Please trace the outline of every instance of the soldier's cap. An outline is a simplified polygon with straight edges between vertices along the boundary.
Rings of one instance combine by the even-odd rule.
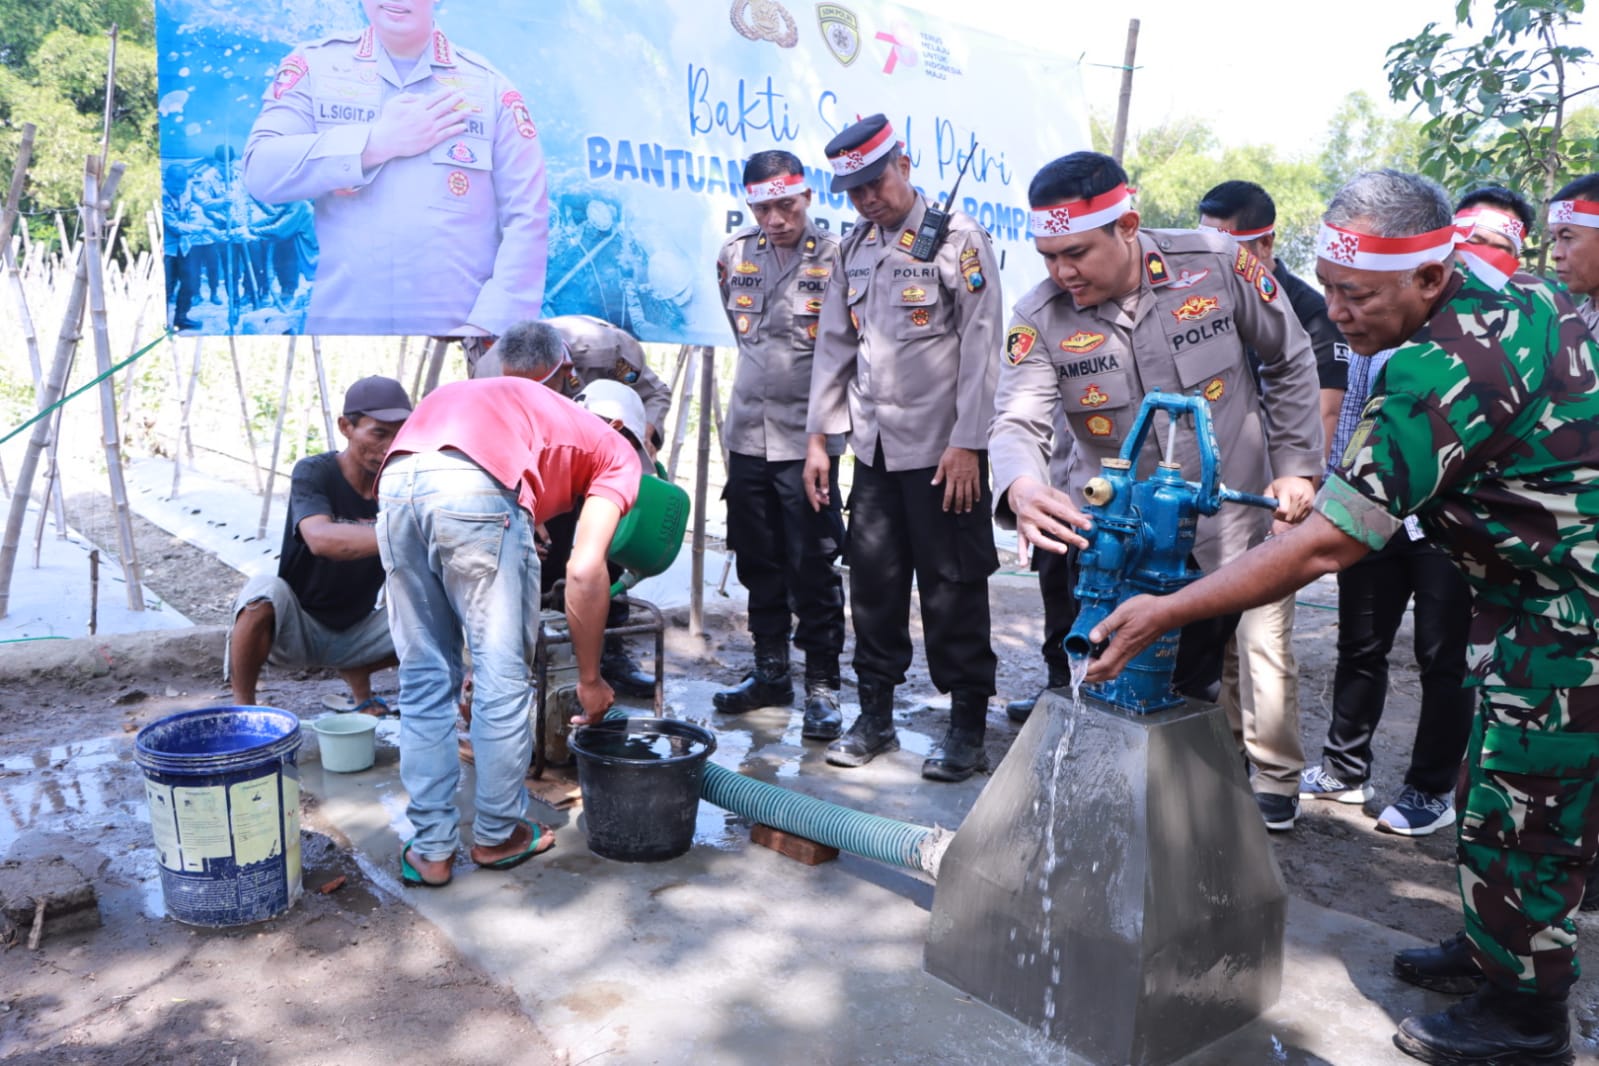
[[[403,386],[396,379],[380,376],[368,376],[352,384],[346,391],[343,412],[345,418],[353,420],[363,414],[382,422],[403,422],[412,412],[412,404]]]
[[[628,435],[635,446],[640,446],[645,439],[647,422],[643,402],[632,388],[613,380],[597,380],[586,385],[574,398],[575,402],[606,421],[621,421],[623,432]]]
[[[841,192],[873,181],[883,172],[897,144],[893,128],[884,114],[878,113],[859,120],[829,141],[824,150],[835,173],[829,186],[831,192]]]

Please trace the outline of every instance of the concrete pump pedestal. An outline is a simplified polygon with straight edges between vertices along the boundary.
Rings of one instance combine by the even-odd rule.
[[[1130,715],[1085,696],[1079,710],[1067,695],[1046,692],[948,848],[939,872],[925,957],[927,972],[1033,1026],[1074,1053],[1102,1066],[1164,1066],[1247,1024],[1275,1003],[1281,990],[1286,891],[1223,712],[1213,705],[1190,704],[1144,716]]]

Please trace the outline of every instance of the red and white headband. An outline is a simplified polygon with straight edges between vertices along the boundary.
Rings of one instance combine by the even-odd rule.
[[[1599,202],[1580,200],[1553,201],[1550,205],[1548,220],[1550,225],[1570,224],[1599,229]]]
[[[1403,271],[1430,263],[1446,261],[1453,253],[1458,233],[1454,225],[1408,237],[1381,237],[1337,227],[1322,221],[1316,237],[1316,253],[1319,258],[1358,269],[1377,271]]]
[[[891,124],[885,124],[883,128],[863,144],[847,149],[829,158],[836,175],[842,177],[859,172],[886,156],[895,146],[894,132]]]
[[[802,194],[810,189],[803,174],[780,175],[755,183],[745,185],[747,203],[753,205]]]
[[[1197,228],[1203,231],[1217,232],[1233,237],[1236,241],[1243,242],[1253,240],[1274,233],[1274,224],[1254,229],[1245,230],[1241,229],[1231,229],[1201,224]]]
[[[1125,184],[1119,184],[1106,192],[1090,198],[1070,201],[1056,205],[1032,208],[1030,219],[1030,229],[1032,237],[1053,237],[1087,232],[1115,221],[1132,209],[1130,191]]]
[[[1483,230],[1501,235],[1510,241],[1517,256],[1521,254],[1525,237],[1525,227],[1521,220],[1513,213],[1488,204],[1475,204],[1457,213],[1454,217],[1455,226],[1459,230],[1462,242],[1478,230]]]

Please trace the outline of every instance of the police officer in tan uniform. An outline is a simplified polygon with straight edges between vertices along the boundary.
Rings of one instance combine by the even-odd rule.
[[[1209,399],[1226,485],[1278,497],[1280,519],[1297,522],[1307,514],[1323,455],[1315,360],[1309,341],[1270,272],[1222,233],[1140,230],[1122,168],[1109,156],[1079,151],[1044,166],[1029,186],[1033,237],[1051,277],[1019,299],[1005,340],[991,438],[998,520],[1015,523],[1020,540],[1056,553],[1087,546],[1079,531],[1091,525],[1080,507],[1082,487],[1099,471],[1101,459],[1116,456],[1148,390],[1199,394]],[[1231,506],[1200,522],[1193,555],[1208,572],[1265,538],[1272,517],[1260,509]],[[1229,627],[1220,632],[1184,631],[1175,679],[1181,684],[1204,672],[1215,678]],[[1065,486],[1049,484],[1050,420],[1063,407],[1073,446]],[[1197,441],[1187,426],[1177,436],[1174,458],[1191,480],[1199,477]],[[1269,824],[1282,821],[1281,805],[1297,806],[1297,781],[1288,786],[1295,795],[1257,796]],[[1261,357],[1264,405],[1244,353],[1252,345]],[[1155,449],[1145,449],[1144,464],[1153,466]]]
[[[992,531],[986,447],[993,400],[1003,307],[990,237],[973,219],[956,211],[925,262],[910,254],[930,206],[910,182],[910,165],[885,117],[879,113],[846,128],[825,149],[835,172],[831,190],[846,191],[862,219],[843,240],[844,277],[835,278],[824,299],[811,383],[805,476],[813,507],[830,503],[828,435],[848,432],[856,460],[850,508],[850,586],[861,713],[845,735],[828,748],[828,762],[855,767],[899,746],[892,719],[893,693],[910,663],[909,608],[913,575],[920,596],[930,679],[951,697],[950,729],[923,766],[924,778],[959,781],[989,766],[984,747],[987,701],[994,692],[996,661],[991,645],[987,577],[999,566]]]
[[[814,352],[823,297],[834,274],[841,274],[838,239],[807,219],[812,197],[801,161],[791,153],[773,149],[752,156],[742,172],[747,201],[757,223],[735,233],[722,247],[717,264],[718,285],[740,351],[723,437],[729,452],[726,499],[729,548],[734,552],[739,579],[749,592],[749,627],[755,642],[755,669],[740,684],[712,697],[717,710],[734,715],[765,706],[789,706],[795,697],[788,667],[791,616],[797,620],[793,640],[806,655],[802,737],[834,741],[841,735],[839,656],[845,639],[843,582],[832,564],[842,547],[843,525],[836,485],[842,436],[828,437],[828,504],[819,511],[809,505],[803,476],[808,440],[805,425]]]
[[[368,28],[299,46],[280,66],[245,146],[243,180],[250,194],[269,205],[312,199],[320,251],[305,327],[307,333],[497,335],[519,320],[538,317],[544,288],[548,230],[545,167],[537,131],[521,93],[485,59],[458,47],[433,25],[431,2],[392,5],[363,0]]]

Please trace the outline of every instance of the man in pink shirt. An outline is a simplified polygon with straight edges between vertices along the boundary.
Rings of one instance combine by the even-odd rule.
[[[472,859],[479,866],[507,870],[553,845],[553,832],[526,819],[523,779],[531,752],[529,667],[539,625],[540,565],[535,549],[534,527],[586,497],[567,571],[566,611],[579,671],[580,722],[598,721],[615,697],[599,670],[609,592],[606,558],[618,521],[636,498],[642,469],[631,445],[605,421],[541,385],[532,352],[526,364],[506,359],[502,375],[442,385],[421,402],[394,443],[380,478],[377,537],[388,584],[390,621],[399,660],[401,777],[410,797],[407,813],[416,834],[401,850],[401,877],[406,884],[436,887],[449,883],[461,832],[454,794],[460,774],[455,731],[456,701],[463,679],[462,638],[473,662],[474,694],[471,734],[476,766]],[[560,335],[547,325],[538,330],[539,343],[560,350]]]

